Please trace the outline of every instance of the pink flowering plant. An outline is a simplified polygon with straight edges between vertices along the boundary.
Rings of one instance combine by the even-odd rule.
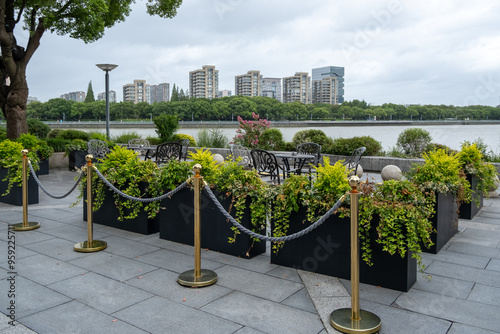
[[[252,149],[259,147],[259,139],[263,132],[270,127],[270,121],[264,119],[260,119],[258,114],[252,113],[253,120],[243,120],[239,115],[238,117],[239,127],[236,131],[236,135],[233,139],[233,143],[247,147]]]

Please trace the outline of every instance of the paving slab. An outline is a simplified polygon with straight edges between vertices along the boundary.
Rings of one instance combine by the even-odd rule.
[[[144,275],[146,273],[157,269],[157,267],[138,261],[122,257],[118,255],[112,254],[105,251],[100,251],[102,252],[85,254],[86,256],[67,262],[75,266],[98,273],[107,277],[123,282],[132,278]]]
[[[453,242],[465,240],[476,245],[487,247],[491,247],[493,248],[497,247],[500,242],[500,231],[488,231],[476,229],[472,229],[468,228],[462,233],[455,235]]]
[[[467,281],[475,283],[480,283],[488,285],[500,287],[500,272],[475,268],[468,267],[444,262],[439,261],[435,261],[426,269],[426,273],[433,275],[438,275],[458,279]]]
[[[137,260],[146,263],[169,270],[175,272],[180,273],[184,272],[188,270],[194,269],[194,251],[192,255],[180,253],[174,251],[170,251],[165,249],[160,249],[160,250],[146,254],[137,258]],[[206,269],[215,270],[224,265],[220,263],[208,260],[201,260],[201,268]]]
[[[459,253],[448,250],[442,250],[437,254],[426,254],[433,260],[437,260],[443,262],[451,263],[484,269],[488,264],[490,258],[486,256],[480,256],[468,254]]]
[[[216,271],[218,275],[218,284],[229,289],[253,295],[277,302],[281,302],[303,288],[303,285],[298,283],[283,280],[275,277],[239,268],[228,266],[223,266]]]
[[[493,258],[500,259],[500,249],[498,249],[476,245],[471,242],[463,241],[453,242],[452,243],[447,250],[463,254],[471,254],[475,255],[488,257]]]
[[[299,283],[303,283],[296,269],[286,267],[278,266],[276,268],[266,273],[268,275]]]
[[[25,248],[29,249],[34,254],[38,253],[63,261],[68,261],[84,256],[84,253],[74,251],[74,247],[75,243],[64,239],[57,238],[53,238],[26,245]]]
[[[278,265],[272,264],[270,263],[268,255],[259,255],[249,259],[242,258],[229,255],[212,251],[202,253],[203,258],[229,265],[250,270],[262,273],[266,273],[278,267]]]
[[[179,274],[163,269],[159,269],[143,275],[139,278],[134,278],[125,282],[129,285],[136,287],[172,301],[192,307],[199,308],[231,292],[231,290],[217,284],[204,288],[189,288],[179,285],[177,281]]]
[[[473,327],[477,327],[491,330],[498,331],[499,325],[498,314],[500,314],[500,307],[486,305],[482,303],[445,296],[443,295],[436,297],[436,295],[428,292],[416,290],[411,290],[407,293],[403,294],[396,300],[395,304],[404,309],[414,312],[427,315],[438,318],[447,319],[451,322],[459,322]]]
[[[364,300],[375,302],[389,306],[393,304],[396,299],[400,296],[402,292],[368,284],[360,283],[359,286],[359,290],[360,298]],[[351,294],[351,281],[344,279],[339,279],[342,284],[345,288],[349,295]]]
[[[219,317],[172,301],[161,297],[154,297],[142,302],[140,302],[113,315],[117,318],[153,334],[176,333],[204,334],[209,333],[233,333],[243,327],[237,322],[226,320],[229,317]]]
[[[481,328],[469,326],[456,322],[454,322],[447,334],[494,334],[499,332],[497,331],[492,331]]]
[[[500,259],[491,259],[491,260],[488,264],[486,268],[487,270],[491,270],[500,272]]]
[[[105,240],[109,246],[106,248],[107,252],[118,255],[128,258],[136,258],[146,254],[151,253],[160,249],[160,248],[140,242],[110,234],[110,235],[105,238]],[[107,230],[106,233],[110,233]]]
[[[153,296],[152,294],[117,281],[91,272],[84,275],[71,278],[49,285],[48,287],[62,294],[100,311],[107,314],[111,314],[125,308],[149,298]]]
[[[476,284],[472,290],[470,294],[467,299],[473,301],[500,307],[500,287],[494,287],[480,284]]]
[[[136,327],[126,322],[115,318],[76,301],[73,301],[68,303],[42,311],[30,316],[21,319],[23,324],[30,328],[36,328],[37,334],[78,334],[95,333],[118,334],[146,334],[147,332]]]
[[[421,275],[417,274],[417,282],[413,285],[412,289],[420,290],[429,292],[433,293],[437,295],[442,295],[464,299],[466,299],[470,293],[475,284],[474,282],[473,282],[436,275],[431,275],[431,278],[429,280]]]
[[[239,292],[233,292],[228,295],[213,302],[203,307],[202,310],[220,317],[222,317],[269,334],[274,333],[302,334],[303,333],[318,333],[323,330],[323,326],[318,316],[314,314],[268,300]]]
[[[282,301],[281,304],[293,307],[302,310],[315,314],[316,314],[316,310],[313,304],[307,289],[305,288],[304,288]]]

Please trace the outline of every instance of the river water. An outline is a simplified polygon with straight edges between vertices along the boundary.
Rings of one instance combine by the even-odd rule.
[[[500,124],[474,124],[470,125],[426,125],[421,127],[429,132],[432,138],[432,142],[436,143],[443,144],[453,149],[460,149],[461,144],[465,141],[473,142],[476,139],[480,138],[488,145],[489,149],[496,153],[500,153]],[[315,129],[320,129],[328,136],[332,138],[350,138],[356,136],[370,136],[380,142],[384,150],[389,150],[396,145],[397,139],[400,133],[405,129],[418,126],[393,125],[389,126],[336,126],[318,127]],[[133,131],[137,133],[144,138],[148,136],[156,136],[155,130],[150,128],[148,129],[141,128],[131,129],[115,129],[111,127],[110,132],[111,137]],[[282,131],[283,136],[286,141],[291,141],[295,133],[308,128],[306,127],[276,127]],[[197,128],[180,128],[177,133],[189,134],[196,139],[199,129]],[[220,128],[220,131],[231,141],[236,133],[236,128]],[[104,132],[103,129],[87,129],[90,130]]]

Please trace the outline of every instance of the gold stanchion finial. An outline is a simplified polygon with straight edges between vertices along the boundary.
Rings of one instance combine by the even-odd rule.
[[[184,272],[179,275],[177,282],[182,285],[188,287],[205,287],[216,283],[218,278],[216,273],[207,269],[201,269],[201,230],[200,203],[201,182],[203,179],[200,174],[202,167],[200,164],[195,164],[193,167],[195,174],[192,179],[194,183],[194,256],[195,268]]]
[[[28,156],[27,158],[28,150],[26,149],[21,150],[22,156],[22,190],[23,212],[23,222],[11,225],[9,229],[16,231],[27,231],[36,229],[40,227],[40,224],[37,222],[28,222]]]
[[[367,334],[379,331],[381,327],[381,321],[379,317],[371,312],[360,309],[359,300],[359,255],[358,232],[358,211],[359,197],[362,193],[358,191],[360,180],[358,176],[354,175],[349,178],[351,205],[351,308],[338,309],[332,312],[330,316],[330,324],[336,329],[345,333],[363,333]]]
[[[74,245],[74,250],[78,252],[96,252],[107,248],[107,244],[105,241],[97,240],[93,240],[93,236],[92,201],[92,177],[93,165],[92,163],[93,155],[89,154],[86,157],[87,163],[86,167],[87,173],[87,215],[88,237],[87,241],[80,242]]]

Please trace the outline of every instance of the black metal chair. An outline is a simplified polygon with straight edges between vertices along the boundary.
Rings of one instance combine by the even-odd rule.
[[[188,139],[181,139],[177,141],[181,144],[182,147],[181,152],[181,158],[184,158],[184,161],[186,161],[188,152],[188,148],[190,143],[190,140]]]
[[[348,160],[346,160],[343,164],[349,169],[353,169],[354,175],[357,175],[358,166],[360,161],[361,157],[366,150],[366,148],[364,147],[360,147],[356,149],[355,149]]]
[[[230,148],[231,156],[232,160],[235,161],[239,158],[241,158],[240,162],[238,164],[242,166],[246,169],[250,169],[252,166],[252,158],[250,152],[250,150],[246,147],[240,145],[234,144],[230,144]]]
[[[300,172],[305,173],[310,173],[312,172],[311,165],[317,167],[321,159],[321,147],[318,143],[306,142],[308,143],[303,143],[298,145],[296,148],[297,155],[298,154],[314,155],[314,158],[307,161],[306,162],[308,169],[309,170],[303,170]],[[294,168],[298,167],[295,161],[294,162]]]
[[[176,159],[181,160],[182,150],[182,145],[178,142],[169,142],[165,143],[159,144],[153,154],[151,149],[146,152],[145,160],[155,158],[155,162],[158,164],[165,163]]]
[[[94,159],[102,159],[106,157],[106,156],[110,151],[110,150],[106,142],[101,140],[96,139],[92,139],[87,142],[88,149],[88,153],[92,155],[93,155]]]
[[[255,170],[259,173],[258,174],[265,177],[269,177],[272,182],[276,180],[278,185],[280,182],[280,172],[281,168],[278,163],[275,155],[267,151],[259,149],[252,149],[250,152]]]

